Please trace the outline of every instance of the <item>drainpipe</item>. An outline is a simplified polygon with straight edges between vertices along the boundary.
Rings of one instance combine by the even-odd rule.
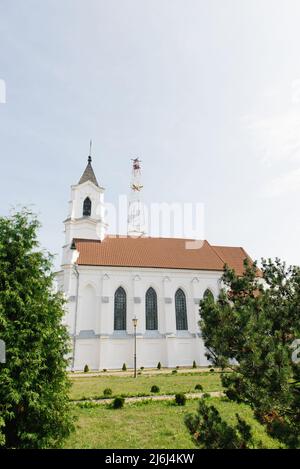
[[[79,286],[79,272],[77,264],[75,262],[74,266],[74,270],[76,277],[76,294],[75,313],[74,323],[73,340],[73,346],[72,365],[72,371],[74,371],[75,363],[76,342],[77,326],[78,306]]]

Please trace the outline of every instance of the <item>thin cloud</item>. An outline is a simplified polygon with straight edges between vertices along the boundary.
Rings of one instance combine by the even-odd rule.
[[[300,158],[300,84],[299,80],[294,80],[291,85],[289,96],[284,106],[284,110],[273,112],[270,110],[268,115],[246,115],[242,120],[244,128],[251,137],[254,144],[255,153],[262,168],[267,166],[269,174],[261,191],[262,196],[267,197],[276,197],[295,192],[300,189],[300,170],[299,166]],[[278,102],[276,95],[276,90],[274,87],[268,90],[269,94],[274,95],[274,102]],[[268,93],[261,98],[266,98]]]
[[[263,191],[263,195],[270,197],[277,197],[286,194],[299,191],[300,187],[300,168],[298,168],[288,172],[277,177],[272,179],[266,186]]]
[[[257,153],[262,163],[270,165],[283,160],[288,161],[300,160],[300,109],[288,109],[287,111],[263,118],[257,118],[249,116],[244,118],[244,124],[253,138]]]

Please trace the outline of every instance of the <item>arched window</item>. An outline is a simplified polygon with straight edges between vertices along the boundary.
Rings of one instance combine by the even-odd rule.
[[[146,330],[157,330],[158,328],[157,306],[157,295],[155,291],[151,286],[147,291],[146,294]]]
[[[88,197],[84,200],[83,209],[83,216],[91,216],[91,209],[92,205],[91,201],[89,197]]]
[[[121,287],[120,287],[116,290],[114,300],[114,330],[126,330],[126,294],[125,290]]]
[[[186,299],[186,298],[185,294],[181,288],[176,291],[175,298],[176,322],[176,329],[179,330],[188,330],[187,316]]]
[[[208,298],[213,301],[214,301],[214,296],[210,289],[206,289],[204,293],[203,298]]]

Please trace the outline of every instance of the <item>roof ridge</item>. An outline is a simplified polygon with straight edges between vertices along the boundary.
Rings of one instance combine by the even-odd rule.
[[[85,241],[92,242],[97,242],[101,243],[102,242],[101,239],[89,238],[91,239],[83,238],[73,238],[73,241],[77,241],[82,242],[82,241],[87,242]]]
[[[236,246],[230,245],[231,246],[225,245],[211,245],[212,247],[217,248],[229,248],[240,249],[244,249],[240,246]]]
[[[216,249],[214,248],[218,246],[210,245],[213,250],[215,253],[223,263],[225,266],[226,262],[225,259],[222,257],[221,256],[216,250]]]
[[[147,239],[158,240],[167,240],[186,241],[197,241],[193,238],[184,238],[170,237],[166,237],[160,236],[162,237],[151,236],[145,235],[147,236],[140,236],[136,237],[124,234],[108,234],[107,233],[106,238],[130,238],[135,240],[139,239],[143,239],[143,240]],[[199,240],[209,244],[207,240],[205,239],[203,240]]]

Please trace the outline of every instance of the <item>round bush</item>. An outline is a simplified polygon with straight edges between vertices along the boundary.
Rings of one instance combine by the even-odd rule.
[[[211,368],[209,371],[213,373],[215,371],[214,368]]]
[[[186,397],[184,393],[179,393],[175,395],[175,401],[177,405],[184,406],[186,403]]]
[[[204,393],[202,396],[202,398],[206,399],[209,398],[210,398],[210,394],[208,393]]]
[[[84,371],[85,373],[89,372],[89,368],[87,364],[84,366]]]
[[[197,390],[202,391],[203,389],[202,385],[200,384],[196,384],[195,386],[195,390]]]
[[[112,407],[115,409],[123,408],[124,406],[125,399],[122,397],[117,397],[113,400],[112,405]]]
[[[112,395],[112,389],[110,388],[105,388],[103,392],[103,395],[107,397]]]
[[[107,369],[103,369],[103,372],[107,372]]]
[[[144,370],[144,366],[142,366],[141,365],[140,370]]]
[[[153,385],[151,388],[151,392],[153,393],[157,393],[161,390],[160,389],[157,385]]]
[[[175,370],[172,370],[172,374],[176,374],[177,373],[177,369],[173,369]]]

